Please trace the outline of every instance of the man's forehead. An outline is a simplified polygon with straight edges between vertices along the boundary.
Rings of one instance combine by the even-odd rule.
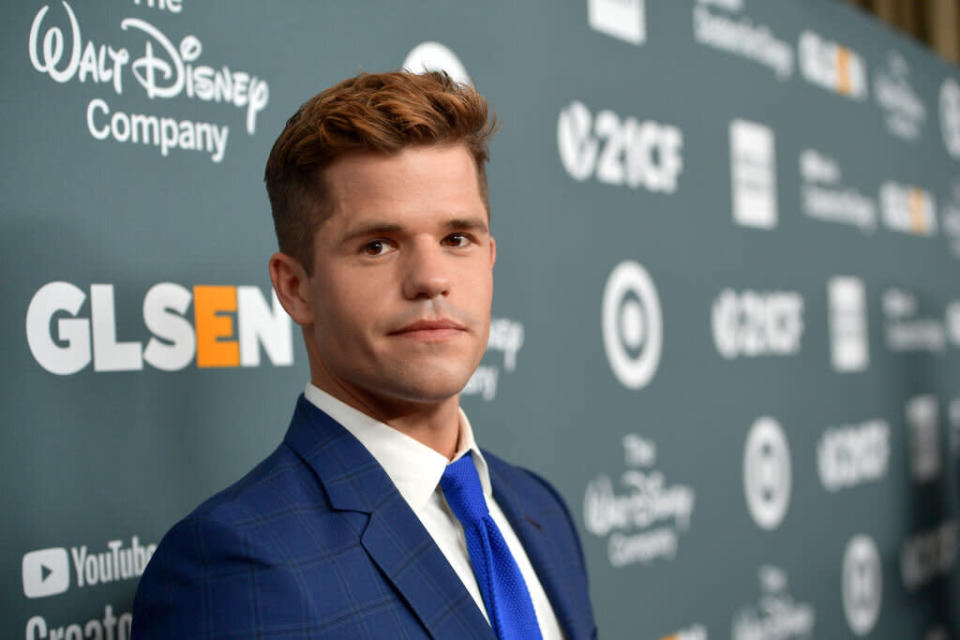
[[[405,225],[419,223],[447,224],[452,220],[488,219],[486,204],[482,197],[475,162],[464,145],[457,145],[413,147],[394,154],[355,153],[338,159],[323,171],[327,205],[337,227],[379,224]]]

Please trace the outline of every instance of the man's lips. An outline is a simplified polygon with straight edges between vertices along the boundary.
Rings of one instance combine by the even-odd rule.
[[[432,338],[440,338],[451,337],[467,330],[464,326],[450,319],[439,319],[429,320],[425,319],[416,321],[390,333],[390,335],[411,337]]]

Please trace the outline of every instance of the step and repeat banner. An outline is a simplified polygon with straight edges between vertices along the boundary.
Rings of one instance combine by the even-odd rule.
[[[289,115],[310,95],[360,70],[441,68],[484,92],[503,120],[489,167],[493,229],[499,246],[490,348],[462,398],[482,445],[551,479],[568,501],[582,536],[601,638],[629,639],[960,638],[957,491],[960,456],[960,74],[923,48],[841,3],[824,0],[577,0],[569,2],[371,2],[136,0],[25,0],[5,4],[0,31],[3,295],[0,460],[0,637],[33,640],[126,639],[136,582],[164,532],[205,498],[239,478],[279,443],[308,374],[301,336],[272,295],[265,264],[276,243],[262,177],[268,151]]]

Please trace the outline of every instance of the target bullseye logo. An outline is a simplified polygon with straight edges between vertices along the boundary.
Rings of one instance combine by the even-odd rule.
[[[420,44],[410,51],[401,66],[404,70],[414,73],[423,73],[431,71],[444,71],[455,81],[462,84],[473,86],[473,83],[466,68],[454,52],[443,44],[431,40]]]
[[[783,431],[778,422],[770,417],[761,417],[752,426],[745,445],[743,468],[744,485],[747,504],[750,513],[758,527],[769,530],[776,529],[781,523],[788,509],[791,495],[792,475],[789,447]]]
[[[882,600],[882,570],[879,552],[873,540],[868,536],[860,534],[853,537],[849,542],[844,553],[842,569],[842,585],[843,607],[850,629],[858,636],[867,635],[874,627],[879,616]]]
[[[653,377],[658,367],[662,350],[663,326],[661,307],[658,293],[651,277],[644,267],[634,261],[624,261],[617,265],[608,277],[603,296],[602,309],[602,330],[605,352],[615,376],[627,388],[638,389],[647,385]]]

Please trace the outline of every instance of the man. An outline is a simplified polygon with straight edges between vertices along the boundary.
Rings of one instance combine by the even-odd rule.
[[[481,360],[488,340],[495,244],[490,232],[486,175],[487,143],[494,129],[481,95],[441,73],[359,74],[311,98],[290,120],[271,151],[265,175],[281,251],[269,259],[269,272],[279,301],[303,331],[311,376],[282,445],[241,481],[204,503],[164,537],[141,580],[134,604],[134,638],[569,638],[596,637],[582,553],[571,517],[558,494],[542,479],[477,449],[469,421],[459,406],[459,394]]]

